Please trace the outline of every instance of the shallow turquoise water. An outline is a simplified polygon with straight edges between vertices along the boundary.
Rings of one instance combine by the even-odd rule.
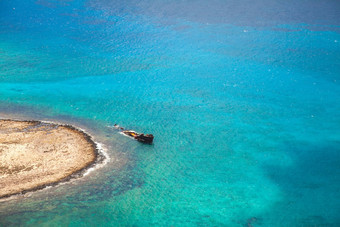
[[[149,2],[91,1],[0,1],[0,112],[22,118],[51,120],[71,123],[86,129],[105,145],[111,160],[107,165],[81,180],[40,192],[22,200],[0,203],[0,226],[51,226],[150,226],[336,226],[340,225],[340,131],[340,91],[339,87],[340,63],[340,23],[336,13],[340,8],[334,1],[314,1],[310,4],[288,2],[282,5],[277,0],[270,4],[265,1],[225,3],[219,0],[208,5],[201,0],[194,4],[188,1],[172,2],[153,1]],[[111,128],[114,123],[142,132],[149,132],[155,135],[154,145],[150,146],[139,144],[119,134]],[[243,13],[241,4],[253,4]],[[318,15],[315,8],[324,10]]]

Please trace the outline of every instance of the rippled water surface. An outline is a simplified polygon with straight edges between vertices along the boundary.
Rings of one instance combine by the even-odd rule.
[[[49,120],[74,124],[86,130],[105,146],[110,157],[110,163],[79,180],[32,194],[25,198],[0,203],[0,226],[257,226],[340,226],[340,87],[340,3],[332,0],[294,1],[242,0],[185,1],[48,0],[0,0],[0,113],[0,117],[8,117]],[[143,145],[119,134],[111,126],[116,123],[133,130],[155,134],[154,145]]]

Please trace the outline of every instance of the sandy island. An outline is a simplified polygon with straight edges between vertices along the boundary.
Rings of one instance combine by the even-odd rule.
[[[95,144],[87,134],[71,126],[65,125],[60,125],[35,121],[0,120],[0,198],[4,198],[10,196],[40,189],[57,184],[59,182],[70,180],[71,178],[81,176],[84,171],[95,163],[99,155]]]

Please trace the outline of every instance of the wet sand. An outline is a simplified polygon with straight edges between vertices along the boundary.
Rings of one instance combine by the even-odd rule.
[[[79,177],[88,168],[95,164],[98,158],[98,152],[95,144],[88,135],[72,126],[33,121],[0,120],[0,198],[5,198],[14,195],[41,189],[45,187],[54,185],[60,182],[67,181],[75,177]]]

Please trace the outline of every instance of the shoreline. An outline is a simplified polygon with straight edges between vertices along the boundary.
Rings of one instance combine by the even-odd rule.
[[[71,180],[78,179],[87,175],[95,169],[101,167],[106,164],[109,160],[107,153],[103,149],[101,144],[94,141],[92,136],[82,129],[78,127],[69,124],[65,124],[57,123],[49,121],[29,120],[5,119],[0,119],[0,123],[5,122],[11,122],[18,123],[31,124],[35,127],[45,127],[45,126],[65,129],[70,131],[76,135],[80,136],[87,144],[90,148],[92,154],[92,160],[88,161],[83,165],[74,171],[60,178],[57,178],[46,183],[38,184],[34,186],[21,190],[17,192],[0,195],[0,201],[6,200],[12,198],[16,196],[24,195],[30,192],[34,192],[42,190],[50,187],[54,187],[71,181]]]

